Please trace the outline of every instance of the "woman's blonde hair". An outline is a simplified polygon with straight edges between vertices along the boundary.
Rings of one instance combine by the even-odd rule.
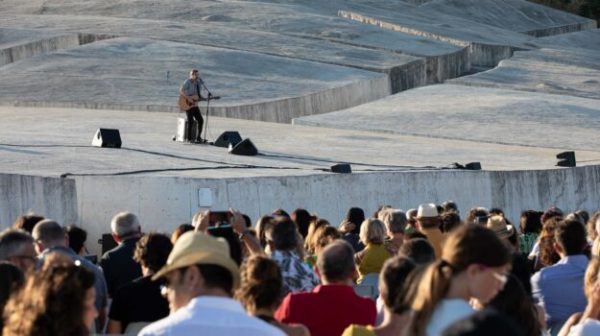
[[[453,277],[465,270],[472,264],[479,264],[490,267],[496,267],[503,266],[509,263],[510,255],[505,245],[494,232],[480,225],[468,224],[459,227],[450,233],[444,245],[441,258],[427,267],[418,286],[418,293],[413,303],[413,309],[415,313],[413,324],[415,335],[423,335],[431,317],[437,305],[447,294]]]
[[[364,221],[361,225],[359,237],[361,242],[366,245],[369,244],[383,244],[386,236],[386,229],[384,224],[381,220],[373,218],[369,218]]]

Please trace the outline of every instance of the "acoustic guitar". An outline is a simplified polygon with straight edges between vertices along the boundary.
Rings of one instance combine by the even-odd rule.
[[[200,96],[196,95],[192,96],[192,102],[190,103],[186,97],[186,96],[180,94],[178,100],[178,105],[181,111],[186,111],[193,107],[197,106],[197,102],[204,100],[204,98]]]

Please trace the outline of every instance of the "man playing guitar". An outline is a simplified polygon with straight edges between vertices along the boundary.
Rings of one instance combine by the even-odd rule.
[[[192,69],[189,74],[190,78],[186,79],[180,89],[180,95],[178,103],[181,110],[186,112],[188,125],[187,132],[189,142],[202,143],[201,132],[204,121],[202,117],[197,103],[205,99],[201,95],[201,88],[200,90],[201,80],[197,69]],[[191,138],[193,130],[193,122],[194,118],[197,122],[198,128],[195,140]]]

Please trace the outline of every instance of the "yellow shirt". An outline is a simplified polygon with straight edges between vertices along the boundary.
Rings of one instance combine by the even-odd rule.
[[[352,324],[345,329],[342,335],[343,336],[374,336],[376,335],[374,331],[372,326],[363,326]]]
[[[444,245],[445,238],[444,234],[440,230],[436,228],[424,228],[420,231],[427,237],[427,239],[432,246],[434,250],[436,258],[437,259],[441,258],[443,243]]]
[[[379,273],[381,270],[385,262],[390,256],[389,252],[383,244],[368,244],[363,251],[360,252],[360,261],[358,265],[359,278],[358,283],[362,282],[364,276],[370,273]]]

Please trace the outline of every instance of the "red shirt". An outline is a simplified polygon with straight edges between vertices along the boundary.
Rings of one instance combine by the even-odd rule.
[[[284,323],[299,323],[308,327],[312,336],[337,336],[342,334],[345,328],[351,324],[368,325],[374,325],[376,316],[375,302],[369,298],[361,297],[355,294],[354,289],[347,285],[319,285],[312,292],[290,293],[285,298],[275,314],[277,320]]]

